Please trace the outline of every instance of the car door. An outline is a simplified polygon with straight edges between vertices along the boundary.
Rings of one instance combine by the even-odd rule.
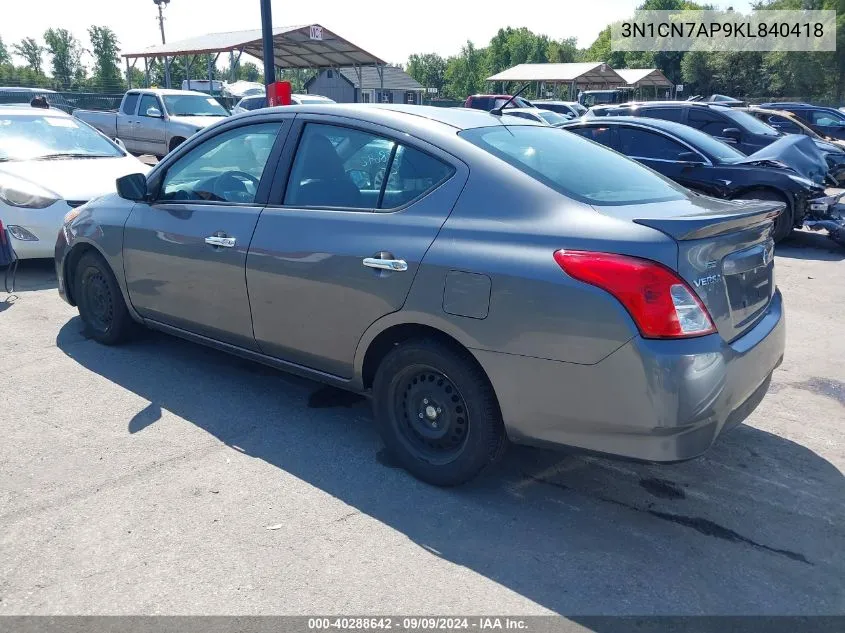
[[[651,130],[630,126],[617,126],[617,150],[684,186],[697,190],[702,190],[702,185],[708,180],[706,172],[709,161],[702,155],[690,147],[656,130]]]
[[[382,316],[401,309],[425,253],[448,216],[466,181],[468,170],[459,160],[400,131],[334,117],[300,115],[287,143],[268,207],[261,214],[247,259],[247,275],[255,336],[262,352],[287,361],[345,378],[351,377],[355,350],[364,331]],[[387,161],[380,162],[385,149]]]
[[[845,138],[845,116],[838,113],[833,110],[825,109],[812,109],[800,114],[809,119],[810,123],[820,130],[821,134],[837,139],[841,139]]]
[[[121,139],[128,151],[138,153],[142,151],[139,146],[137,140],[134,135],[134,126],[137,121],[137,116],[136,114],[141,94],[129,92],[126,96],[121,105],[121,109],[119,114],[116,118],[117,132],[117,137]]]
[[[162,103],[156,95],[148,94],[142,94],[139,104],[137,121],[134,128],[136,139],[141,151],[155,155],[163,155],[167,153],[166,138],[166,122],[164,116],[164,111]]]
[[[123,252],[127,288],[132,305],[142,317],[240,347],[255,349],[245,275],[246,258],[250,241],[267,196],[284,135],[291,119],[274,117],[250,124],[242,122],[221,128],[212,136],[190,144],[155,172],[150,181],[152,201],[135,205],[125,225]]]

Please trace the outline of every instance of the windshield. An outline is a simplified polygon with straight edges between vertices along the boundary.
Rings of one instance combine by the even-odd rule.
[[[540,126],[497,126],[465,130],[460,133],[461,137],[564,195],[589,203],[619,205],[685,199],[684,189],[635,162],[596,143],[556,128]]]
[[[697,129],[679,124],[668,129],[677,134],[680,138],[709,155],[714,162],[721,164],[735,164],[746,158],[746,155],[727,144]]]
[[[734,121],[739,125],[743,127],[752,133],[769,136],[779,136],[780,134],[777,130],[762,122],[746,112],[736,110],[728,108],[721,108],[720,112]]]
[[[171,116],[229,116],[228,112],[215,98],[198,95],[164,95],[163,98],[166,109]]]
[[[559,125],[567,122],[570,120],[556,112],[548,111],[550,112],[542,112],[538,115],[544,120],[551,125]]]
[[[91,128],[71,117],[64,117],[37,115],[27,115],[3,116],[0,111],[0,161],[29,160],[68,157],[120,157],[125,155],[120,149]]]
[[[325,104],[334,103],[332,100],[325,98],[299,98],[298,100],[300,104]]]

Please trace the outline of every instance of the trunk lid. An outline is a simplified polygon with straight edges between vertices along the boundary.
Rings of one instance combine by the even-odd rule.
[[[775,290],[772,231],[773,221],[784,208],[784,203],[765,201],[723,201],[701,196],[692,195],[686,200],[598,209],[603,212],[618,217],[622,214],[635,223],[653,228],[673,238],[678,248],[676,271],[697,295],[707,309],[720,335],[729,343],[751,328],[764,313],[774,295]]]

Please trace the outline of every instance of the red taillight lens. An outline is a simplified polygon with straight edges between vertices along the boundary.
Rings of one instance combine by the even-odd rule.
[[[672,271],[660,264],[649,260],[616,254],[584,251],[560,250],[554,253],[555,260],[566,273],[574,278],[607,291],[620,301],[630,314],[643,336],[649,338],[677,338],[706,335],[715,331],[711,318],[704,307],[687,284]]]

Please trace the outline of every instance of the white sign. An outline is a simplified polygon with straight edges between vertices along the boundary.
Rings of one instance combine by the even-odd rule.
[[[427,93],[432,94],[436,94],[438,93],[438,89],[435,87],[431,87],[427,88]]]
[[[312,25],[310,28],[310,40],[323,40],[323,27],[316,25]]]
[[[676,85],[676,91],[679,92],[683,92],[684,90],[684,86],[683,84],[680,84]]]

